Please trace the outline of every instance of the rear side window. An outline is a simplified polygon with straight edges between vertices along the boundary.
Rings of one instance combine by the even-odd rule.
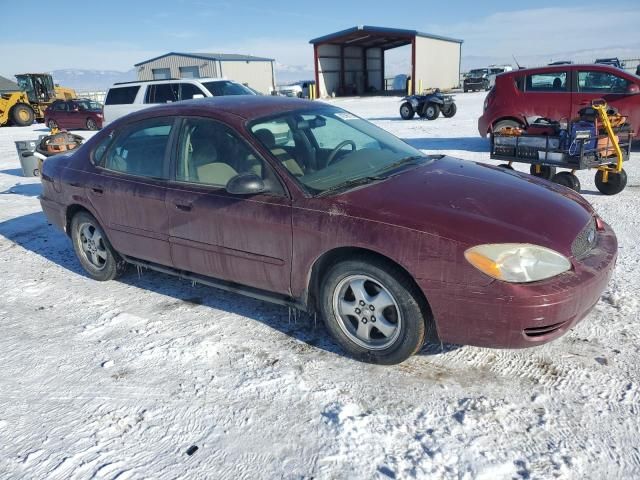
[[[123,132],[118,134],[106,153],[102,162],[104,168],[115,171],[132,175],[162,179],[166,179],[165,156],[173,124],[173,118],[160,118],[137,122],[125,128]]]
[[[597,93],[601,93],[605,94],[610,93],[626,93],[630,83],[628,80],[608,72],[596,71],[580,71],[578,74],[578,88],[580,92]]]
[[[179,100],[179,84],[175,83],[171,84],[167,83],[168,84],[161,84],[149,85],[145,97],[145,104],[156,104],[171,103]]]
[[[105,105],[110,105],[131,104],[133,103],[137,94],[139,90],[140,86],[130,86],[126,87],[122,87],[114,88],[110,89],[105,100]]]
[[[551,72],[527,75],[526,80],[526,91],[531,92],[560,92],[567,91],[567,72],[563,71],[564,72]]]

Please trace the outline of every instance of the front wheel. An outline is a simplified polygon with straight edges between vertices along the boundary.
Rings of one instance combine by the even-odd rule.
[[[438,105],[434,103],[428,103],[424,110],[424,117],[428,120],[433,120],[437,119],[440,113],[440,109]]]
[[[88,118],[86,121],[85,125],[88,130],[97,130],[98,128],[96,121],[92,118]]]
[[[83,268],[91,278],[100,281],[113,280],[125,270],[126,264],[112,247],[97,220],[87,212],[81,211],[74,216],[71,222],[71,237],[75,252]]]
[[[415,114],[415,112],[412,105],[408,102],[404,102],[400,107],[400,115],[402,119],[407,120],[414,118]]]
[[[55,120],[51,119],[50,118],[47,122],[47,127],[52,130],[59,127]]]
[[[454,117],[457,112],[457,108],[455,103],[452,103],[447,111],[443,110],[442,113],[445,118],[450,118]]]
[[[357,359],[372,363],[387,364],[397,364],[415,354],[424,344],[426,331],[426,323],[432,321],[421,305],[420,298],[410,280],[395,266],[365,257],[341,262],[332,267],[324,277],[321,288],[321,309],[324,321],[329,331],[342,348]]]
[[[595,184],[598,190],[605,195],[614,195],[621,192],[627,186],[627,175],[623,168],[619,173],[613,172],[609,172],[608,175],[607,182],[604,182],[604,178],[603,171],[599,170],[596,172],[595,179]]]

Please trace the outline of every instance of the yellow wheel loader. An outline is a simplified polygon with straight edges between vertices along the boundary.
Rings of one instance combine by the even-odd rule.
[[[76,98],[76,92],[72,89],[55,86],[50,74],[25,73],[16,75],[20,91],[5,93],[0,96],[0,126],[11,124],[19,126],[31,125],[35,119],[40,122],[44,121],[44,113],[48,106],[57,99],[68,100]]]

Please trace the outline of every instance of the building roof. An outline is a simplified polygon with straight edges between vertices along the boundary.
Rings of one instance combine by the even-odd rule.
[[[386,49],[394,48],[411,43],[412,37],[422,37],[462,44],[463,40],[456,39],[412,30],[361,25],[313,39],[308,43],[315,44],[338,44],[368,47],[380,47]]]
[[[4,91],[8,92],[9,91],[19,91],[20,89],[17,83],[11,80],[4,77],[0,76],[0,91]]]
[[[276,59],[247,55],[216,53],[198,53],[171,52],[133,65],[136,67],[162,58],[174,55],[174,56],[178,56],[217,61],[243,61],[247,62],[252,61],[267,61],[272,62]]]

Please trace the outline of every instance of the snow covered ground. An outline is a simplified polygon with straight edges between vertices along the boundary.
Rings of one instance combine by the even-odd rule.
[[[511,351],[451,346],[428,348],[400,366],[386,367],[358,363],[344,356],[312,316],[291,316],[287,309],[189,283],[162,274],[132,270],[120,280],[106,284],[91,281],[82,272],[66,236],[47,224],[38,204],[39,180],[22,178],[13,141],[37,137],[42,126],[0,129],[0,478],[74,479],[85,478],[232,478],[443,478],[468,479],[537,478],[592,479],[640,477],[640,272],[640,152],[627,165],[630,185],[619,196],[605,197],[596,192],[592,172],[579,172],[584,195],[619,235],[620,255],[614,277],[595,310],[569,334],[548,345],[531,350]],[[425,151],[449,153],[469,160],[488,161],[487,143],[475,130],[484,94],[458,94],[458,115],[452,119],[401,121],[398,98],[345,99],[332,102],[367,118]]]

